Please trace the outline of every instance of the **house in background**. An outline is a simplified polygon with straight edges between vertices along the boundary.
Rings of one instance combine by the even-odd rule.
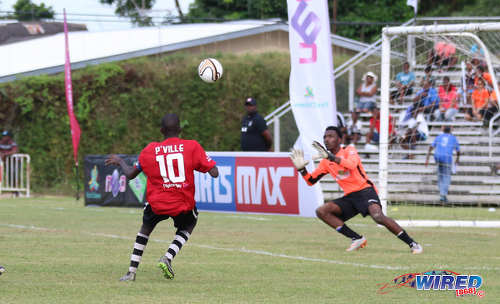
[[[0,23],[0,45],[6,44],[53,35],[64,32],[63,23],[59,22],[18,22],[14,20],[2,20]],[[70,24],[68,26],[68,32],[81,31],[87,31],[86,25],[82,24]]]

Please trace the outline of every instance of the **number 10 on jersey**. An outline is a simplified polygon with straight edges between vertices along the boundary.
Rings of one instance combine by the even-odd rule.
[[[159,163],[160,173],[163,178],[165,184],[170,182],[175,183],[185,182],[185,172],[183,154],[181,153],[172,153],[174,154],[158,155],[156,157],[156,161]],[[174,165],[174,160],[177,160],[177,169],[178,175],[175,174]]]

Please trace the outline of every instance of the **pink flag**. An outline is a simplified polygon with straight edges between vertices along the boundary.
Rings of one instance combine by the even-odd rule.
[[[71,69],[69,53],[68,33],[66,17],[66,12],[64,8],[64,24],[65,46],[65,83],[66,99],[71,131],[73,148],[75,164],[78,166],[78,149],[80,138],[80,128],[77,120],[74,114],[73,107],[72,81],[71,76]]]

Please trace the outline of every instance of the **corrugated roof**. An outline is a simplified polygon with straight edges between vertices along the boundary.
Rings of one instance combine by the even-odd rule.
[[[288,31],[288,25],[281,23],[248,20],[243,21],[220,23],[186,24],[131,29],[127,30],[104,32],[69,32],[70,56],[73,70],[89,65],[150,55],[175,50],[267,32],[279,30]],[[60,33],[56,35],[0,46],[0,82],[11,81],[23,76],[55,73],[63,71],[64,63],[64,34]],[[364,49],[368,45],[343,37],[332,35],[332,43],[341,47],[357,51]]]

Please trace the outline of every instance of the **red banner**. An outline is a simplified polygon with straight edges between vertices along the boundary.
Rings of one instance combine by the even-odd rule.
[[[73,105],[72,83],[71,74],[71,69],[69,53],[68,33],[66,17],[66,12],[64,9],[64,24],[65,46],[65,83],[66,99],[71,131],[74,156],[75,165],[78,165],[78,149],[80,138],[80,128],[77,120],[74,114]]]

